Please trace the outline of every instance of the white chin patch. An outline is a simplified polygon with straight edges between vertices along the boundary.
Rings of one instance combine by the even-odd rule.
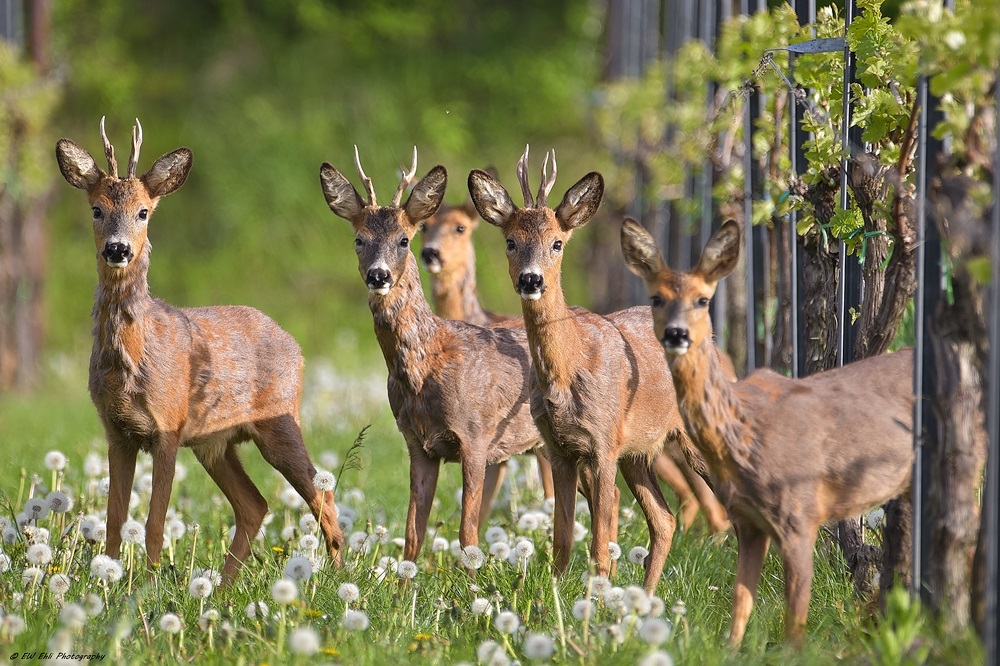
[[[390,289],[390,285],[386,285],[375,289],[369,289],[370,293],[379,295],[384,296],[388,294]]]
[[[438,274],[441,272],[442,268],[441,264],[437,262],[434,262],[426,265],[427,269],[431,274]]]
[[[126,260],[118,262],[106,261],[107,265],[114,268],[122,268],[127,267],[129,262]]]
[[[542,295],[542,291],[536,291],[528,293],[524,292],[520,292],[520,295],[523,300],[539,300]]]
[[[687,353],[689,349],[689,345],[677,346],[673,346],[663,345],[666,356],[681,356]]]

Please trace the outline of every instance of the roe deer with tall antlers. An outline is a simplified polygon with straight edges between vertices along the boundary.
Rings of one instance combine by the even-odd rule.
[[[676,524],[650,464],[669,438],[686,439],[683,423],[673,400],[673,387],[658,345],[649,328],[649,307],[637,307],[604,316],[567,306],[561,286],[563,247],[575,230],[590,220],[601,202],[605,182],[600,174],[592,171],[569,189],[555,211],[546,205],[557,174],[553,152],[551,177],[547,176],[548,153],[542,171],[542,181],[536,200],[532,199],[527,179],[527,148],[516,167],[526,206],[517,208],[503,186],[485,171],[473,170],[468,177],[469,191],[482,218],[501,229],[506,240],[510,276],[521,301],[534,369],[531,379],[531,413],[546,443],[555,485],[554,554],[556,570],[563,574],[568,567],[573,536],[574,495],[579,475],[590,476],[592,529],[591,556],[598,574],[607,575],[610,569],[608,543],[613,534],[616,471],[618,467],[647,518],[651,544],[645,563],[644,588],[651,593],[655,589],[671,545]]]
[[[330,209],[352,224],[359,271],[368,289],[368,303],[374,319],[374,329],[388,368],[388,398],[398,427],[407,445],[410,462],[410,497],[405,532],[404,559],[415,560],[425,538],[429,514],[442,460],[461,463],[463,488],[459,539],[463,547],[477,545],[485,468],[540,445],[540,437],[529,412],[527,380],[531,365],[523,326],[503,325],[484,327],[434,316],[422,290],[417,262],[409,246],[421,223],[439,208],[448,182],[445,168],[437,165],[415,184],[405,204],[400,200],[416,174],[417,151],[414,147],[412,168],[404,175],[388,207],[378,205],[371,179],[364,174],[355,146],[355,165],[367,194],[367,203],[345,176],[327,162],[320,169],[321,186]]]
[[[319,493],[313,483],[315,472],[303,442],[299,422],[303,358],[295,339],[257,309],[235,306],[176,308],[150,296],[147,279],[151,248],[147,233],[147,224],[161,197],[176,191],[186,180],[192,164],[192,151],[183,147],[159,158],[143,176],[135,176],[143,132],[137,119],[126,177],[120,179],[113,148],[105,133],[102,118],[101,133],[109,170],[105,173],[86,150],[68,139],[58,140],[56,154],[60,170],[69,184],[86,191],[92,212],[99,280],[94,303],[94,342],[89,371],[89,390],[107,435],[110,477],[106,553],[117,559],[122,541],[121,528],[126,518],[138,451],[143,450],[153,457],[153,481],[145,538],[147,557],[151,564],[159,563],[178,447],[188,445],[233,506],[237,528],[223,567],[224,582],[231,583],[249,552],[267,511],[267,504],[239,462],[236,445],[252,438],[267,461],[303,496],[320,522],[331,557],[337,559],[343,542],[332,493]]]
[[[622,248],[630,269],[644,279],[652,301],[654,334],[662,343],[673,380],[680,409],[692,437],[706,459],[713,488],[728,509],[738,538],[738,556],[729,642],[735,648],[741,643],[754,600],[765,556],[772,538],[781,552],[784,571],[786,606],[785,630],[787,638],[799,642],[804,635],[813,571],[813,548],[821,524],[849,517],[907,492],[912,465],[913,357],[912,350],[871,358],[802,379],[791,379],[764,368],[733,384],[724,376],[715,353],[708,305],[720,281],[735,269],[741,247],[739,225],[728,221],[708,242],[695,269],[689,274],[669,270],[652,237],[636,222],[627,219],[622,229]]]

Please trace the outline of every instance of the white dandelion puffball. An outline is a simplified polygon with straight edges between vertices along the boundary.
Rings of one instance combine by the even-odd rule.
[[[391,536],[387,527],[381,524],[374,527],[372,537],[380,544],[386,544],[391,540]]]
[[[572,606],[572,613],[575,619],[579,621],[589,620],[596,612],[596,606],[590,599],[577,599]]]
[[[603,576],[596,575],[589,578],[590,590],[591,594],[598,597],[602,597],[612,588],[612,584],[608,578]]]
[[[494,621],[494,625],[498,631],[508,634],[514,634],[518,629],[520,625],[520,619],[518,615],[511,611],[503,611],[498,613]]]
[[[26,587],[33,585],[39,584],[44,576],[44,570],[38,567],[30,566],[23,569],[21,577],[23,585]]]
[[[99,480],[98,485],[98,493],[103,496],[108,496],[110,489],[110,476],[104,476]]]
[[[354,610],[347,610],[344,615],[341,623],[344,628],[350,631],[364,631],[369,627],[370,623],[368,615],[362,611]]]
[[[90,564],[91,575],[106,582],[109,576],[108,572],[113,561],[109,556],[102,554],[98,554],[93,557]]]
[[[67,603],[61,610],[59,616],[61,623],[66,627],[75,630],[82,629],[85,625],[88,618],[87,614],[84,608],[78,604],[74,603]]]
[[[101,476],[104,472],[104,458],[94,452],[87,454],[84,463],[84,473],[87,478],[91,479],[95,479]]]
[[[401,537],[394,537],[391,542],[396,548],[403,549],[405,546],[405,538]]]
[[[510,662],[502,645],[492,640],[486,640],[477,647],[477,658],[480,664],[491,666],[507,666]]]
[[[319,456],[319,461],[325,468],[330,469],[338,468],[340,464],[340,459],[338,454],[333,451],[324,451]]]
[[[477,546],[469,546],[462,549],[461,554],[461,560],[464,567],[472,569],[479,569],[486,563],[486,557],[482,550]]]
[[[671,608],[671,614],[675,616],[679,616],[681,617],[685,616],[687,612],[686,603],[682,600],[677,600]]]
[[[178,615],[171,613],[166,613],[159,619],[159,626],[162,631],[169,634],[176,634],[180,632],[182,628],[182,622]]]
[[[296,600],[298,592],[296,584],[291,580],[284,578],[275,582],[271,589],[272,598],[280,605],[286,605],[290,604]]]
[[[330,472],[323,470],[318,470],[313,479],[313,483],[317,491],[324,492],[330,492],[334,491],[336,484],[336,480],[335,475]]]
[[[29,546],[26,551],[26,559],[30,564],[38,566],[46,566],[52,559],[52,552],[50,547],[43,543],[37,543]]]
[[[637,565],[644,565],[645,559],[650,552],[645,547],[639,546],[635,546],[629,551],[628,558],[631,563]]]
[[[60,597],[66,594],[71,585],[71,579],[66,574],[60,573],[52,575],[49,579],[49,587],[53,594]]]
[[[659,597],[654,595],[650,597],[651,608],[649,614],[650,616],[657,617],[661,616],[666,611],[665,602]]]
[[[129,519],[121,526],[121,535],[122,539],[125,543],[142,544],[145,540],[145,528],[141,523],[133,519]]]
[[[674,660],[668,653],[657,650],[648,654],[639,661],[638,666],[674,666]]]
[[[348,603],[356,602],[360,597],[360,591],[357,585],[347,582],[340,584],[338,591],[338,595],[340,599]]]
[[[45,517],[49,512],[49,505],[43,498],[34,497],[29,499],[25,502],[24,511],[28,520],[39,520]]]
[[[282,529],[280,533],[281,541],[288,542],[294,539],[298,528],[294,525],[285,525]]]
[[[643,616],[649,614],[652,608],[652,604],[649,596],[643,588],[636,586],[628,586],[624,591],[624,605],[629,611],[633,611],[638,615]]]
[[[403,579],[412,579],[418,574],[418,568],[416,564],[409,560],[403,560],[396,565],[396,572],[399,577]]]
[[[319,546],[319,540],[314,534],[306,534],[299,538],[299,547],[303,550],[309,552],[315,551]]]
[[[362,531],[356,531],[349,536],[348,541],[348,546],[351,551],[364,554],[369,552],[372,545],[368,534]]]
[[[247,605],[245,609],[245,614],[249,620],[264,620],[268,617],[270,610],[269,606],[264,601],[256,601]]]
[[[520,539],[515,545],[513,549],[518,560],[525,561],[531,558],[535,551],[535,547],[533,541],[529,539]]]
[[[439,553],[444,552],[448,550],[450,545],[448,540],[442,537],[435,537],[432,542],[431,547],[432,553]]]
[[[208,578],[203,576],[197,576],[192,578],[189,584],[189,593],[192,598],[201,599],[206,598],[211,595],[214,588],[212,581]]]
[[[14,637],[22,633],[26,627],[26,623],[20,616],[13,614],[8,614],[0,617],[0,634],[6,634],[9,636]]]
[[[519,518],[517,527],[519,531],[526,532],[533,532],[539,528],[539,522],[537,514],[534,512],[526,512]]]
[[[67,464],[67,458],[62,452],[55,450],[46,453],[44,460],[45,467],[50,470],[57,471],[64,470]]]
[[[650,645],[659,645],[668,640],[672,630],[672,626],[670,622],[662,618],[652,617],[645,620],[639,629],[639,638]]]
[[[535,632],[529,632],[526,636],[523,643],[523,647],[525,654],[529,659],[536,660],[547,660],[551,658],[554,653],[555,648],[553,639],[547,634]]]
[[[60,491],[52,491],[47,495],[46,499],[52,512],[59,514],[67,513],[73,509],[74,504],[72,499],[67,493]]]
[[[452,556],[455,560],[461,559],[462,555],[462,545],[459,539],[453,539],[449,545],[449,549]]]
[[[6,554],[0,551],[0,573],[5,573],[10,570],[11,564],[11,558]]]
[[[625,595],[625,591],[622,587],[613,586],[606,591],[603,596],[604,603],[611,608],[616,608],[624,604]]]
[[[89,617],[95,617],[101,614],[104,610],[104,602],[101,596],[95,593],[89,593],[85,599],[85,609]]]
[[[186,533],[186,526],[183,520],[175,518],[170,521],[167,525],[166,532],[167,539],[177,540],[181,539]]]
[[[502,527],[494,526],[487,529],[484,536],[487,543],[491,545],[498,542],[508,542],[508,537],[507,532]]]
[[[307,558],[300,556],[292,556],[287,562],[284,568],[284,576],[292,580],[300,582],[308,580],[312,576],[313,570],[312,564]]]
[[[121,579],[123,572],[122,564],[118,560],[111,559],[108,565],[107,576],[107,582],[114,583]]]
[[[474,616],[487,615],[491,614],[492,604],[490,600],[482,597],[474,598],[471,604],[471,611]]]
[[[29,545],[39,543],[44,544],[48,544],[50,539],[50,533],[48,529],[32,525],[25,525],[22,530]]]
[[[590,516],[590,508],[588,502],[584,499],[580,499],[582,500],[577,501],[575,508],[575,515]]]
[[[619,544],[615,542],[609,542],[608,547],[609,552],[609,556],[612,561],[618,561],[622,555],[622,550]]]
[[[579,542],[583,541],[587,537],[588,529],[583,524],[578,521],[574,522],[574,541]]]
[[[512,551],[507,542],[503,541],[498,541],[491,544],[489,549],[490,555],[499,560],[506,560]]]
[[[298,627],[289,636],[289,648],[293,653],[303,655],[314,655],[320,650],[320,638],[317,632],[309,627]]]
[[[314,533],[318,530],[319,524],[318,520],[310,513],[304,513],[299,520],[299,528],[304,533]]]
[[[281,492],[280,497],[281,502],[288,508],[293,509],[298,509],[304,506],[305,502],[295,489],[287,485]]]
[[[209,609],[199,616],[198,621],[199,628],[203,631],[207,632],[211,628],[215,626],[218,622],[220,615],[219,611],[215,609]]]

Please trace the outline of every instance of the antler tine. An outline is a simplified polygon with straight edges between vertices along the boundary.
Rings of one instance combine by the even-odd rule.
[[[365,173],[362,168],[359,156],[357,145],[354,146],[355,158],[355,166],[364,185],[368,198],[368,206],[378,206],[372,182],[370,178]]]
[[[105,153],[108,163],[109,175],[115,178],[118,178],[118,165],[114,153],[114,149],[107,136],[105,130],[105,116],[102,116],[100,124],[100,131]]]
[[[550,177],[547,173],[547,167],[549,159],[549,154],[547,151],[542,168],[542,178],[536,199],[537,199],[537,207],[541,208],[547,206],[547,199],[555,183],[557,172],[557,168],[555,150],[551,149],[552,167],[552,172]]]
[[[136,178],[136,171],[142,139],[142,127],[137,117],[136,124],[133,128],[132,133],[132,146],[128,165],[127,178],[132,179]]]
[[[522,191],[524,199],[525,207],[529,208],[535,206],[532,198],[528,181],[527,163],[529,150],[529,146],[527,143],[525,150],[517,164],[517,175]]]
[[[400,206],[402,196],[406,189],[413,181],[415,177],[417,168],[417,147],[414,145],[412,164],[410,170],[406,171],[402,166],[400,167],[401,175],[401,180],[392,200],[391,206]]]

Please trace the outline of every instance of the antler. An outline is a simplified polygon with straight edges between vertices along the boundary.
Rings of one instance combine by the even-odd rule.
[[[527,144],[525,150],[518,162],[516,172],[522,191],[524,199],[525,207],[529,208],[534,206],[528,182],[527,164],[529,148]]]
[[[400,206],[402,196],[408,186],[412,183],[416,173],[417,165],[417,149],[414,145],[413,152],[413,158],[411,168],[407,173],[401,165],[401,180],[397,189],[391,202],[391,206]]]
[[[142,141],[142,127],[137,117],[136,124],[132,130],[132,147],[129,159],[127,174],[127,179],[134,179],[136,176],[136,169],[138,161],[140,148]]]
[[[370,178],[365,173],[362,168],[360,160],[357,145],[354,146],[355,156],[355,166],[364,185],[368,198],[368,206],[378,206],[372,182]]]
[[[552,164],[552,172],[550,178],[547,173],[547,167],[549,158],[549,154],[547,151],[543,164],[541,182],[536,198],[536,206],[541,209],[547,205],[547,198],[553,187],[556,179],[557,169],[555,153],[554,149],[551,150]]]
[[[100,124],[100,131],[108,164],[109,175],[115,178],[118,178],[118,165],[114,153],[114,149],[107,136],[105,130],[105,118],[103,115]]]

